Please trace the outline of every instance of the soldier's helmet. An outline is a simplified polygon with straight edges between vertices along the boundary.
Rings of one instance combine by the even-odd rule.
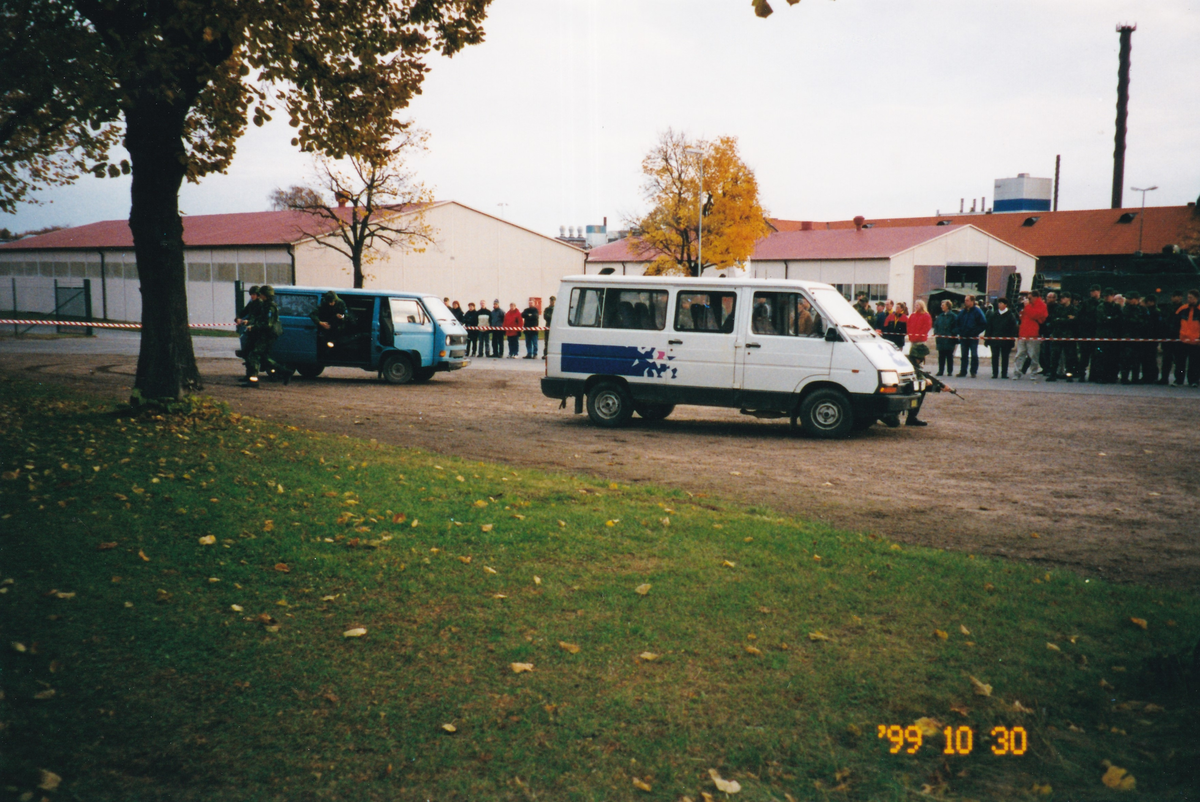
[[[252,296],[258,294],[260,289],[258,285],[251,285],[248,290],[248,294]]]
[[[269,299],[273,298],[275,293],[273,288],[269,285],[264,285],[259,288],[259,294]]]
[[[338,300],[338,296],[334,291],[330,290],[325,292],[322,297],[323,303],[334,303]]]

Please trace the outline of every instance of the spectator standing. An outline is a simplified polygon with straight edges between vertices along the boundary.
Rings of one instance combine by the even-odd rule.
[[[1079,373],[1078,346],[1077,340],[1078,310],[1071,292],[1063,292],[1057,305],[1054,328],[1055,352],[1052,362],[1055,366],[1055,372],[1047,377],[1047,381],[1056,381],[1059,377],[1056,369],[1060,360],[1063,365],[1063,379],[1069,382],[1074,380]]]
[[[1039,370],[1039,357],[1041,344],[1039,340],[1042,325],[1048,317],[1048,310],[1038,291],[1033,289],[1029,294],[1021,313],[1014,367],[1013,379],[1021,379],[1027,372],[1036,374]]]
[[[1058,309],[1058,294],[1052,291],[1045,293],[1044,299],[1047,309],[1047,318],[1040,328],[1040,338],[1042,342],[1038,362],[1043,376],[1055,376],[1057,369],[1057,361],[1060,356],[1057,347],[1057,343],[1053,341],[1056,336],[1056,328]],[[1054,366],[1050,367],[1053,361]]]
[[[460,305],[459,301],[456,300],[451,303],[450,309],[451,313],[460,324],[463,324],[465,318],[465,314]]]
[[[468,330],[468,341],[467,356],[471,357],[478,356],[476,352],[479,340],[479,332],[474,330],[479,324],[479,313],[474,302],[469,302],[467,311],[464,315],[463,324]]]
[[[908,317],[906,308],[903,303],[895,304],[885,320],[881,335],[902,350],[907,332]]]
[[[1097,308],[1096,339],[1096,349],[1093,355],[1093,369],[1088,381],[1110,384],[1117,380],[1119,369],[1120,339],[1122,335],[1122,324],[1123,310],[1118,302],[1115,290],[1107,286],[1103,292],[1104,299]]]
[[[1158,383],[1165,386],[1170,383],[1177,357],[1179,334],[1179,320],[1176,313],[1179,308],[1184,305],[1184,295],[1182,290],[1176,289],[1171,291],[1170,300],[1166,306],[1161,310],[1160,323],[1156,337],[1166,341],[1162,343],[1162,365]]]
[[[1190,387],[1195,388],[1200,387],[1200,289],[1190,289],[1187,294],[1187,303],[1179,308],[1176,313],[1179,324],[1179,340],[1175,364],[1175,386],[1182,386],[1185,378]]]
[[[999,297],[996,302],[996,307],[987,317],[985,332],[985,344],[990,349],[992,378],[1008,378],[1009,359],[1014,347],[1018,331],[1018,323],[1015,315],[1009,308],[1007,297]]]
[[[1136,291],[1130,291],[1126,297],[1126,303],[1122,311],[1122,335],[1125,340],[1122,344],[1120,363],[1120,384],[1142,384],[1142,352],[1144,343],[1135,341],[1149,338],[1149,320],[1145,310],[1141,305],[1141,294]]]
[[[1101,286],[1093,284],[1089,290],[1089,295],[1079,303],[1076,325],[1076,334],[1080,339],[1079,344],[1079,378],[1082,382],[1086,373],[1089,378],[1094,367],[1095,342],[1098,308],[1101,301]]]
[[[531,301],[529,306],[521,313],[525,331],[526,359],[538,359],[538,342],[539,334],[536,330],[539,324],[540,314],[538,309]]]
[[[509,310],[504,314],[503,324],[508,342],[508,359],[517,358],[519,354],[520,333],[523,328],[523,321],[522,314],[515,303],[510,303]]]
[[[1142,383],[1147,384],[1156,384],[1159,378],[1158,359],[1158,353],[1159,343],[1151,341],[1139,344],[1142,375]],[[1162,326],[1162,312],[1158,306],[1156,294],[1149,292],[1143,299],[1142,307],[1146,315],[1147,321],[1147,339],[1154,340],[1158,339]]]
[[[888,315],[885,303],[881,301],[876,303],[876,311],[872,323],[872,327],[878,332],[882,332],[884,326]]]
[[[955,326],[955,333],[959,338],[961,353],[961,359],[958,376],[964,378],[969,372],[970,378],[976,378],[978,370],[978,353],[979,337],[986,330],[986,318],[976,304],[975,295],[967,295],[964,299],[964,306],[957,318]]]
[[[924,301],[917,300],[914,305],[914,312],[909,317],[907,323],[907,334],[910,344],[909,358],[917,368],[923,368],[925,358],[929,353],[927,342],[933,324]]]
[[[957,345],[955,330],[957,317],[949,300],[943,300],[941,304],[941,312],[933,322],[933,329],[935,336],[935,342],[939,360],[937,376],[951,376],[954,372],[954,355]]]
[[[874,322],[874,314],[871,312],[867,294],[863,293],[858,293],[856,303],[852,306],[867,322],[873,326]]]
[[[493,307],[489,314],[489,325],[492,329],[491,334],[491,358],[503,358],[504,354],[504,331],[505,313],[501,308],[499,299],[495,299],[493,303]]]

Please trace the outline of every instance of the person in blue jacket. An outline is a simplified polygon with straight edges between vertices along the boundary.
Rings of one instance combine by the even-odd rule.
[[[961,356],[958,377],[964,377],[969,372],[971,378],[975,378],[978,371],[978,353],[979,337],[986,329],[986,318],[981,309],[977,306],[973,295],[967,295],[964,300],[964,305],[956,320],[955,333],[960,339]]]

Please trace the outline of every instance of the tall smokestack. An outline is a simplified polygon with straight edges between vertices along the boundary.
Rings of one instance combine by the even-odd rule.
[[[1061,154],[1056,156],[1053,198],[1053,211],[1058,211],[1058,200],[1060,176],[1061,158]]]
[[[1122,209],[1124,161],[1126,145],[1126,130],[1130,65],[1131,35],[1136,28],[1136,24],[1131,25],[1119,25],[1115,28],[1120,37],[1119,66],[1117,96],[1117,106],[1112,197],[1112,209]]]

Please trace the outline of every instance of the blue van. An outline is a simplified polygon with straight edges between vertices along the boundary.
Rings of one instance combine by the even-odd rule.
[[[424,294],[377,290],[282,286],[275,288],[275,298],[283,331],[272,348],[271,358],[306,378],[315,378],[329,366],[352,367],[375,372],[388,383],[399,384],[429,380],[436,372],[461,369],[468,364],[465,355],[467,333],[440,298]],[[349,329],[340,336],[333,348],[319,348],[317,326],[310,316],[317,309],[323,294],[331,289],[344,301],[353,318]]]

